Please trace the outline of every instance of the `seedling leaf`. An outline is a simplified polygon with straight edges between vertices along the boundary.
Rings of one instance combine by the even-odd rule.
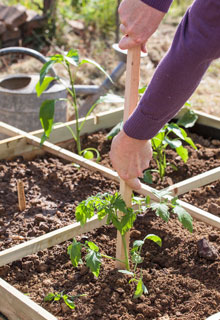
[[[129,275],[130,276],[134,276],[134,273],[127,270],[118,270],[118,272]]]
[[[144,242],[147,238],[148,239],[152,241],[161,247],[162,245],[162,241],[160,237],[156,235],[152,234],[148,234],[144,239]]]
[[[142,279],[139,279],[138,281],[134,295],[134,297],[135,299],[140,297],[144,292],[144,288],[146,288],[145,285],[143,289],[143,283]]]
[[[173,212],[177,214],[179,220],[187,230],[189,230],[192,234],[193,230],[193,226],[192,221],[193,221],[191,216],[185,209],[178,205],[177,205],[173,208]]]
[[[169,212],[169,208],[166,204],[162,203],[152,203],[150,206],[155,212],[157,216],[160,216],[163,220],[167,222],[168,221],[170,216]]]
[[[187,162],[188,158],[188,150],[181,145],[180,147],[176,148],[176,150],[177,154],[181,157],[185,164]]]
[[[175,149],[181,146],[182,144],[182,142],[180,140],[176,139],[171,140],[170,138],[166,137],[165,136],[164,141],[173,149]]]
[[[143,180],[145,183],[152,184],[153,183],[152,178],[152,176],[150,170],[145,170],[144,173]]]
[[[100,269],[101,263],[101,254],[98,252],[94,251],[90,249],[88,249],[88,252],[85,258],[86,262],[86,264],[90,269],[93,274],[97,277],[99,276]]]
[[[40,81],[39,79],[40,84],[41,86],[43,82],[46,75],[51,68],[52,68],[56,61],[54,60],[50,60],[46,62],[43,66],[40,72]]]
[[[44,297],[44,301],[46,302],[51,301],[54,299],[55,295],[54,293],[50,293]]]
[[[69,308],[73,310],[74,308],[75,310],[75,305],[73,301],[67,296],[69,295],[65,295],[64,294],[63,299],[65,303]]]
[[[77,267],[80,262],[82,261],[81,258],[81,251],[82,245],[81,243],[76,241],[76,239],[73,239],[73,241],[71,245],[67,247],[67,252],[69,255],[72,263],[74,267]]]
[[[109,141],[110,140],[120,132],[123,126],[123,122],[118,123],[115,127],[112,128],[112,129],[108,134],[106,137]]]
[[[177,121],[177,124],[186,128],[193,127],[196,122],[198,118],[198,114],[197,116],[194,111],[190,109]]]
[[[40,81],[37,82],[39,83],[37,83],[35,88],[37,93],[37,96],[40,97],[40,96],[48,87],[51,82],[57,78],[54,77],[45,77],[40,85]]]
[[[143,245],[144,244],[144,240],[137,240],[133,242],[133,248],[137,248]]]
[[[89,247],[90,249],[96,252],[98,252],[99,251],[99,247],[94,243],[90,241],[87,241],[86,243]]]
[[[131,251],[132,262],[135,264],[139,264],[143,262],[143,258],[135,251]]]
[[[44,129],[44,133],[47,138],[50,136],[50,133],[52,129],[54,118],[54,114],[55,100],[45,100],[42,104],[40,108],[39,116],[42,127]]]

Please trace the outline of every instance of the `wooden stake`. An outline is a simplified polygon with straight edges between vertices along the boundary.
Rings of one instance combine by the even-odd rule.
[[[140,70],[140,48],[139,46],[128,50],[127,61],[126,73],[125,94],[125,99],[124,114],[123,121],[125,122],[129,117],[132,113],[137,105],[138,101],[139,72]],[[132,189],[122,180],[120,180],[120,192],[127,206],[130,207],[132,203],[131,204],[132,194]],[[125,253],[121,235],[120,236],[120,232],[117,232],[116,256],[116,258],[122,261],[125,261]],[[128,255],[130,235],[128,231],[125,237],[125,239],[127,250]],[[124,263],[116,261],[116,268],[120,269],[124,269],[126,267]],[[123,213],[119,212],[119,216],[123,216]]]
[[[23,180],[17,180],[17,184],[18,200],[19,210],[22,211],[26,209],[26,203],[24,189],[24,185],[22,181]]]

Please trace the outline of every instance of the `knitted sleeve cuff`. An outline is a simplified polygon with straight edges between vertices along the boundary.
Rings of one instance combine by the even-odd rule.
[[[150,6],[158,10],[166,13],[168,11],[171,4],[173,0],[141,0],[141,1]]]
[[[148,140],[154,137],[164,125],[170,118],[169,115],[162,119],[156,119],[149,115],[145,115],[141,110],[142,109],[138,108],[135,111],[129,118],[125,123],[123,127],[124,130],[127,135],[135,139],[142,140]]]

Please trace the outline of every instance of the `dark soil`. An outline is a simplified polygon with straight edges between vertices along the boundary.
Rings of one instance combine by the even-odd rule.
[[[220,284],[219,280],[220,272],[220,231],[201,222],[194,221],[194,232],[191,234],[181,226],[173,215],[167,224],[148,210],[144,215],[139,215],[131,232],[131,240],[142,239],[149,233],[153,233],[161,237],[163,242],[162,248],[147,240],[143,248],[143,280],[149,291],[148,295],[133,299],[134,285],[128,283],[128,277],[117,272],[112,261],[106,260],[101,269],[100,275],[97,280],[84,265],[74,269],[66,252],[70,241],[39,252],[0,268],[0,276],[22,292],[27,294],[34,300],[56,316],[60,320],[72,319],[85,320],[113,319],[118,320],[177,320],[203,320],[220,309]],[[41,158],[37,158],[33,161],[24,161],[21,157],[11,161],[0,161],[0,207],[1,251],[15,245],[74,222],[74,210],[77,204],[89,196],[101,192],[114,192],[118,187],[115,183],[103,178],[99,173],[93,173],[48,155]],[[167,158],[178,167],[178,171],[168,170],[168,177],[162,183],[155,173],[153,187],[165,187],[171,183],[175,183],[213,168],[220,166],[220,154],[218,142],[193,136],[194,141],[198,148],[198,152],[189,148],[190,159],[185,165],[172,151],[168,151]],[[218,181],[190,192],[181,198],[203,209],[219,215],[220,200],[220,185]],[[112,226],[100,228],[77,238],[82,241],[89,240],[93,241],[99,245],[101,252],[111,256],[115,256],[115,247],[116,231]],[[76,300],[76,309],[72,311],[62,302],[51,303],[42,301],[49,292],[63,292],[70,295],[81,294],[87,294]],[[89,137],[87,145],[97,146],[102,151],[103,163],[109,167],[107,155],[110,143],[100,139],[100,133]],[[17,197],[16,182],[18,178],[24,182],[27,207],[23,212],[19,212],[17,205]],[[208,244],[215,253],[212,257],[202,257],[198,253],[198,240],[206,239]]]

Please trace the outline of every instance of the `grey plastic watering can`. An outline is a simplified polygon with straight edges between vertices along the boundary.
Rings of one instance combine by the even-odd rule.
[[[44,93],[38,98],[36,92],[35,87],[39,79],[39,74],[17,74],[1,77],[0,78],[0,120],[28,132],[42,128],[38,117],[40,105],[43,101],[52,99],[67,98],[67,92],[64,86],[54,81]],[[10,47],[8,48],[0,49],[0,56],[13,53],[19,53],[31,56],[35,58],[43,63],[47,62],[47,58],[38,52],[32,49],[21,47]],[[66,114],[67,104],[65,100],[55,102],[56,104],[54,122],[62,122],[66,121]],[[57,75],[55,71],[52,67],[51,72],[52,77]],[[0,139],[4,138],[6,137],[0,134]]]

